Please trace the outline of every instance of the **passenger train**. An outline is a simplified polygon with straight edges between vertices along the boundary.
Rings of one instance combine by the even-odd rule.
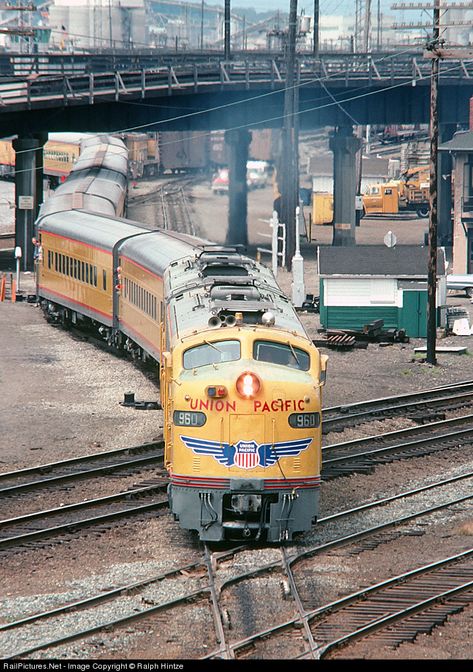
[[[306,333],[292,305],[268,268],[241,254],[237,248],[220,246],[183,234],[145,228],[121,216],[126,182],[125,147],[120,140],[99,136],[83,148],[71,176],[44,205],[36,222],[41,252],[38,268],[38,293],[48,318],[66,326],[74,324],[93,329],[112,346],[157,363],[164,420],[165,464],[169,474],[169,507],[182,528],[197,531],[200,540],[215,542],[240,539],[280,542],[292,539],[294,534],[310,530],[318,515],[321,462],[321,389],[325,382],[327,357],[319,353]]]
[[[158,132],[123,132],[118,135],[126,144],[128,164],[128,177],[134,180],[162,175],[206,173],[228,165],[228,148],[225,142],[224,131],[213,131],[209,133],[198,131],[162,131]],[[43,147],[43,173],[52,188],[63,182],[69,175],[80,155],[81,148],[85,139],[94,135],[87,133],[66,133],[50,133]],[[250,158],[272,163],[278,142],[279,135],[276,129],[253,129],[249,150]],[[16,156],[13,143],[17,136],[0,138],[0,179],[14,180]]]

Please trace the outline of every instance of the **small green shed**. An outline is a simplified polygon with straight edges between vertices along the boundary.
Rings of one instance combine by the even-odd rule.
[[[404,329],[409,337],[427,337],[428,271],[428,247],[410,245],[390,247],[384,246],[359,245],[350,247],[318,247],[318,271],[320,279],[320,322],[324,329],[362,329],[364,325],[383,319],[385,328]],[[437,257],[437,293],[436,304],[439,310],[437,322],[441,326],[445,319],[445,312],[440,309],[446,302],[445,253],[440,247]]]

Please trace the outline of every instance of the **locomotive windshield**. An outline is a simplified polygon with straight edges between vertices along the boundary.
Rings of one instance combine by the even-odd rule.
[[[253,349],[253,358],[256,360],[277,364],[305,371],[309,370],[310,366],[310,357],[308,353],[301,349],[290,345],[271,341],[261,341],[259,340],[254,342]]]
[[[240,342],[236,340],[226,340],[228,341],[206,342],[202,345],[191,348],[185,351],[183,355],[183,367],[186,369],[192,369],[207,365],[238,360],[241,356]]]

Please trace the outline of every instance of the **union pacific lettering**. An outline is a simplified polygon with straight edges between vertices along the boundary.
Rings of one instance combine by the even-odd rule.
[[[253,412],[257,413],[278,412],[304,411],[305,407],[305,400],[289,400],[277,399],[269,402],[257,400],[253,400]],[[219,412],[237,412],[237,401],[206,399],[197,399],[191,398],[189,402],[191,410],[203,410]]]
[[[254,403],[254,412],[278,412],[285,411],[283,412],[296,411],[303,411],[305,407],[305,402],[302,400],[287,400],[277,399],[270,402],[255,400]]]
[[[236,401],[228,401],[209,399],[201,400],[203,399],[190,399],[190,408],[193,410],[208,410],[212,411],[223,412],[236,411]]]

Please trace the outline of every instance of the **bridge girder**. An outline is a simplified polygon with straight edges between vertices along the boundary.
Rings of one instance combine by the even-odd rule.
[[[3,135],[17,134],[26,137],[39,132],[75,131],[80,132],[116,132],[120,130],[204,130],[229,129],[241,126],[264,128],[278,128],[282,126],[284,93],[282,88],[271,96],[259,97],[272,89],[262,87],[258,89],[236,91],[228,89],[208,91],[204,93],[181,92],[174,95],[141,98],[128,95],[125,100],[62,105],[57,102],[43,109],[16,110],[11,112],[3,106],[0,111]],[[299,121],[301,130],[350,124],[355,120],[360,125],[429,123],[429,85],[422,84],[388,89],[384,87],[342,88],[332,87],[329,94],[323,87],[301,86],[299,94]],[[444,84],[440,86],[438,105],[440,124],[468,124],[469,100],[473,95],[473,85]],[[193,114],[197,110],[202,110],[202,114]]]

